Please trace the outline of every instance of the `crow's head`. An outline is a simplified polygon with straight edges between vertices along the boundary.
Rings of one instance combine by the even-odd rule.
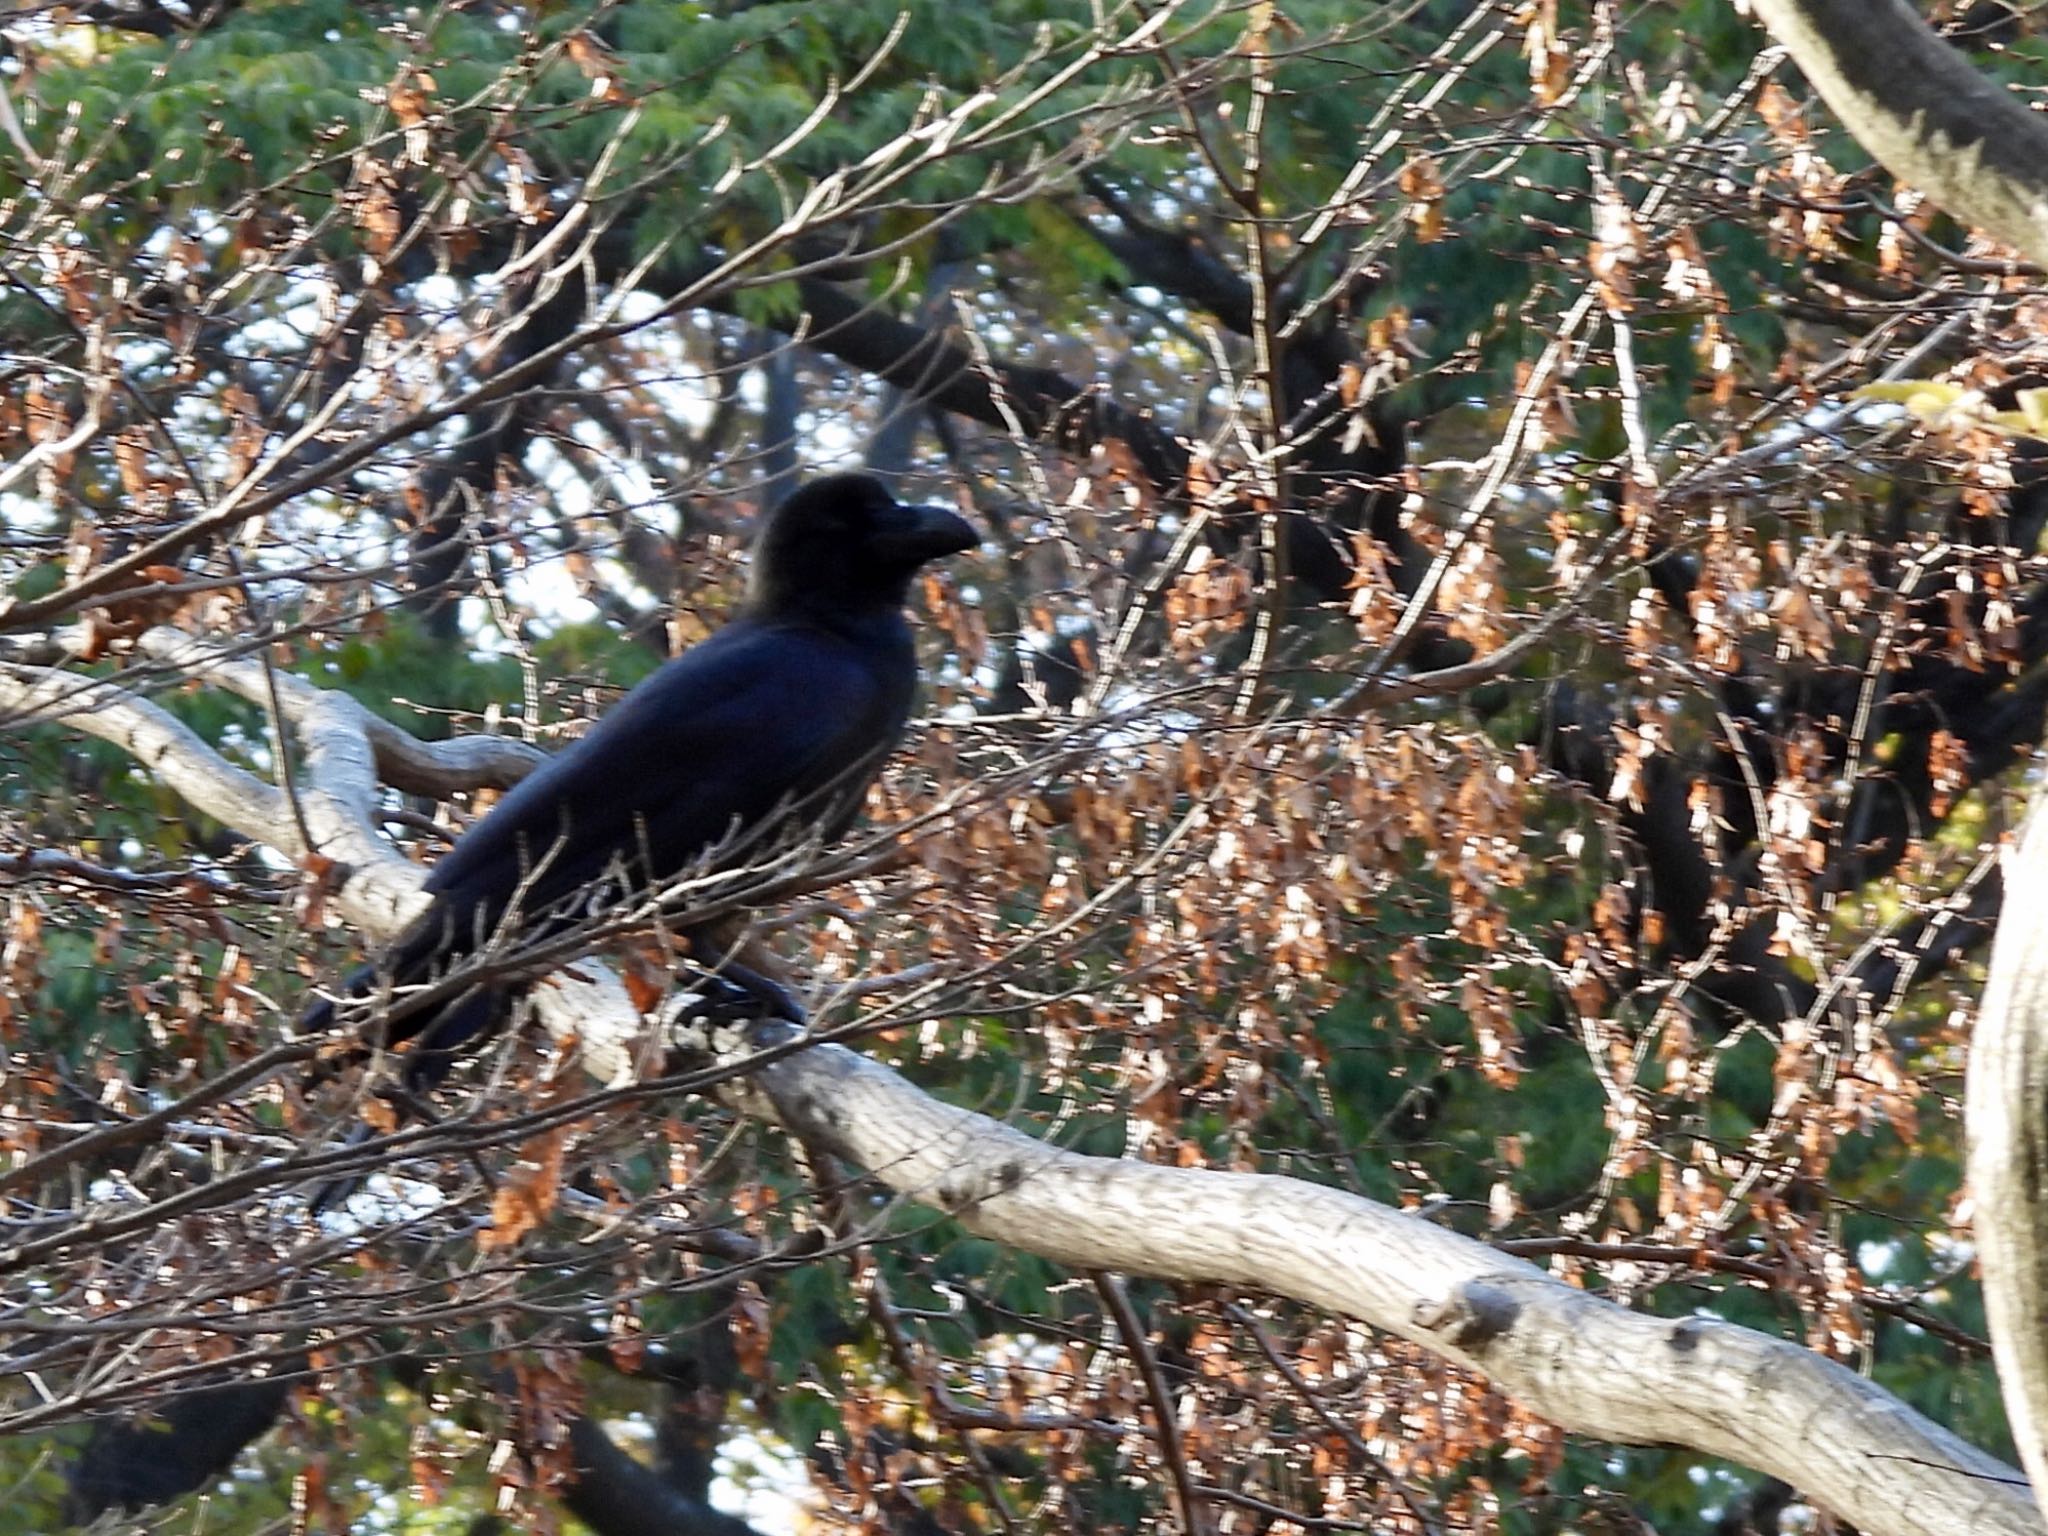
[[[814,479],[793,492],[768,515],[755,551],[749,603],[757,612],[818,611],[862,611],[903,605],[916,570],[930,560],[976,547],[980,539],[971,525],[947,508],[899,504],[879,480],[866,474],[844,473]]]

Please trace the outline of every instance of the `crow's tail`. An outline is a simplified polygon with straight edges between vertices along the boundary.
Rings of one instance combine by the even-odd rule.
[[[403,1118],[422,1113],[423,1101],[474,1043],[495,1033],[507,1015],[512,994],[504,987],[483,983],[429,1003],[407,1006],[407,994],[432,982],[463,957],[448,914],[438,909],[428,912],[377,959],[350,972],[336,992],[315,998],[304,1006],[297,1022],[300,1036],[332,1035],[343,1026],[343,1010],[366,1016],[352,1038],[343,1038],[323,1053],[308,1075],[309,1086],[326,1081],[384,1051],[407,1044],[394,1078],[377,1090]],[[329,1181],[316,1193],[311,1208],[318,1215],[358,1189],[367,1175],[356,1171]],[[367,1126],[357,1126],[343,1146],[358,1147],[376,1134]],[[381,997],[389,998],[391,1007],[357,1010],[347,1006]]]

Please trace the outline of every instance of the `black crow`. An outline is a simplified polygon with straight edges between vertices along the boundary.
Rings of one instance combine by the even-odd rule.
[[[800,487],[769,515],[757,544],[748,596],[739,616],[637,685],[585,735],[522,781],[434,866],[425,884],[434,901],[378,961],[350,976],[343,994],[352,999],[431,982],[496,937],[531,940],[560,932],[621,899],[696,872],[732,871],[801,837],[835,838],[847,829],[909,718],[917,682],[913,639],[904,610],[912,578],[927,561],[975,547],[975,530],[950,510],[899,504],[871,475],[836,473]],[[498,1027],[511,996],[505,984],[481,981],[455,994],[412,1004],[398,991],[371,1044],[414,1042],[403,1078],[409,1090],[436,1084],[456,1048]],[[722,971],[774,1011],[795,1013],[787,994],[750,970],[729,964]],[[324,999],[307,1010],[302,1028],[330,1029],[336,1004]],[[676,923],[690,932],[687,909]]]

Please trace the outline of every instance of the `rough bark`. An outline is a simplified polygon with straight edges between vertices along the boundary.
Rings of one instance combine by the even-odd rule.
[[[1969,1173],[1987,1319],[2011,1431],[2036,1490],[2048,1489],[2048,929],[2038,915],[2048,911],[2048,800],[2039,801],[2017,848],[2008,854],[2005,872],[2009,899],[1992,950],[1990,975],[1972,1041],[1967,1090]]]
[[[2006,897],[1980,1016],[1972,1041],[1968,1086],[1969,1173],[1988,1322],[2012,1433],[2035,1490],[2048,1490],[2048,932],[2035,916],[2048,900],[2048,814],[2038,805],[2018,850],[2005,860]],[[1859,143],[1894,175],[1925,192],[1952,215],[2013,245],[2035,264],[2048,265],[2048,124],[1941,40],[1903,0],[1748,0]]]
[[[1953,216],[2018,248],[2034,263],[2048,265],[2048,124],[1940,39],[1904,0],[1748,0],[1748,5],[1792,56],[1828,105],[1864,148],[1895,176],[1924,192]]]
[[[762,1068],[746,1081],[748,1107],[864,1167],[900,1194],[946,1211],[975,1233],[1068,1265],[1272,1292],[1357,1318],[1482,1372],[1524,1408],[1576,1433],[1614,1442],[1677,1444],[1730,1459],[1783,1479],[1872,1536],[1952,1536],[1965,1531],[2039,1534],[2040,1525],[2016,1475],[1856,1374],[1797,1345],[1709,1317],[1659,1318],[1635,1314],[1455,1232],[1338,1190],[1284,1177],[1177,1168],[1084,1155],[1048,1146],[992,1119],[933,1100],[892,1071],[844,1048],[820,1046]]]

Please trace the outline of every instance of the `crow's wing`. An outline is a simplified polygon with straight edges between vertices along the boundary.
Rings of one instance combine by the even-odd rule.
[[[792,807],[836,830],[850,817],[859,795],[901,733],[916,680],[908,644],[866,646],[818,628],[739,621],[699,644],[636,687],[586,735],[521,783],[435,866],[426,885],[436,896],[443,931],[497,923],[516,894],[523,914],[551,908],[623,862],[636,885],[672,877],[743,832],[757,832]],[[452,948],[469,948],[474,933],[462,933]]]

